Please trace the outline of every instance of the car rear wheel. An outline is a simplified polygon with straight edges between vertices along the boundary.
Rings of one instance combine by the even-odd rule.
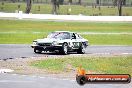
[[[35,48],[34,47],[34,52],[37,53],[42,53],[42,51]]]
[[[62,49],[60,51],[61,54],[66,55],[68,54],[68,45],[69,44],[65,43],[62,45]]]
[[[86,50],[86,48],[83,43],[82,43],[78,50],[77,51],[78,54],[85,54]]]

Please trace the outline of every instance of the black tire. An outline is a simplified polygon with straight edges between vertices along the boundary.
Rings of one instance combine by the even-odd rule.
[[[76,80],[79,85],[84,85],[86,82],[87,81],[85,76],[81,75],[82,76],[78,76],[77,75]]]
[[[42,53],[42,51],[35,48],[34,47],[34,52],[36,53],[40,53],[38,54]]]
[[[82,43],[78,50],[77,51],[78,54],[85,54],[86,50],[86,48],[83,43]]]
[[[66,43],[65,42],[62,46],[61,50],[60,51],[61,54],[66,55],[68,54],[68,44]]]

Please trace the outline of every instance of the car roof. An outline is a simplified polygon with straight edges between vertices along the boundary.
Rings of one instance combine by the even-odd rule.
[[[64,31],[54,31],[57,32],[66,32],[70,33],[74,33],[76,32]]]

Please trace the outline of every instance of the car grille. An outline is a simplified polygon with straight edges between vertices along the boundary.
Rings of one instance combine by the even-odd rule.
[[[51,43],[38,43],[39,46],[51,46]]]

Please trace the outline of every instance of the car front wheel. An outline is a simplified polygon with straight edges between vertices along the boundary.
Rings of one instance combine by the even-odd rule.
[[[85,54],[86,50],[86,48],[83,43],[82,43],[78,50],[77,51],[78,54]]]
[[[65,43],[62,45],[62,49],[60,51],[61,54],[66,55],[68,54],[68,47],[67,43]]]

